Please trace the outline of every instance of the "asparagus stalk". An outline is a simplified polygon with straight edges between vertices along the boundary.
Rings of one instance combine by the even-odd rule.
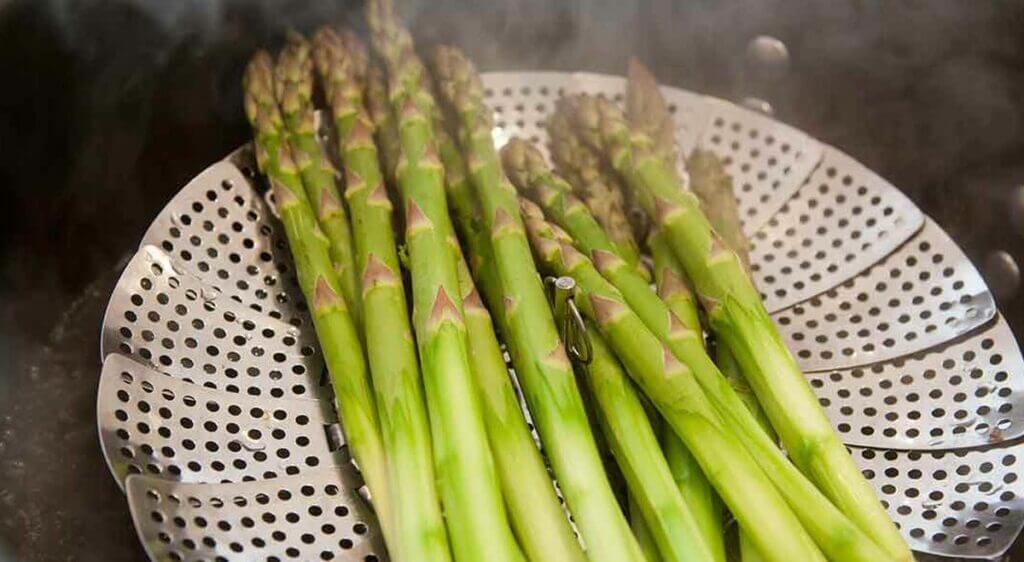
[[[312,99],[313,65],[310,46],[304,37],[296,33],[290,33],[285,47],[279,55],[274,72],[275,92],[287,131],[287,141],[292,147],[293,157],[299,168],[309,203],[330,243],[329,250],[340,284],[341,291],[356,327],[361,327],[361,316],[352,240],[347,214],[335,186],[335,170],[317,142]]]
[[[676,129],[667,103],[661,93],[653,73],[634,56],[629,60],[627,71],[627,89],[625,99],[625,111],[630,127],[648,136],[652,142],[652,150],[656,155],[675,169],[679,158],[679,148],[676,139]]]
[[[375,126],[381,161],[387,185],[395,185],[394,171],[398,161],[400,152],[398,133],[394,116],[389,103],[389,97],[384,70],[378,65],[373,65],[368,70],[365,87],[366,93],[366,107]]]
[[[563,112],[556,111],[548,118],[549,146],[553,160],[560,174],[567,179],[573,188],[615,243],[624,259],[640,269],[642,275],[650,276],[640,259],[640,251],[627,217],[623,191],[617,187],[618,179],[604,172],[598,156],[580,142]]]
[[[631,133],[618,109],[602,99],[583,98],[576,101],[575,124],[585,131],[582,137],[604,152],[615,167],[638,193],[640,201],[664,231],[670,246],[693,282],[707,315],[710,327],[728,345],[796,465],[810,477],[824,493],[893,559],[912,560],[908,547],[834,431],[798,366],[776,330],[738,256],[724,244],[701,212],[696,196],[682,189],[672,169],[650,149],[650,139],[643,134]]]
[[[475,385],[470,360],[470,349],[454,250],[457,245],[445,200],[443,173],[429,117],[433,100],[421,81],[423,69],[411,48],[411,40],[390,14],[379,12],[387,7],[371,1],[370,12],[374,46],[386,59],[392,106],[397,119],[401,152],[395,175],[405,201],[406,238],[413,289],[413,315],[432,426],[435,460],[451,543],[457,560],[524,560],[510,528],[502,498],[497,470],[488,444],[479,392]]]
[[[385,449],[389,462],[389,484],[393,493],[395,538],[389,552],[395,560],[446,561],[451,559],[434,473],[430,432],[415,348],[392,225],[392,206],[384,186],[377,150],[372,137],[374,127],[363,106],[359,74],[360,45],[353,37],[345,41],[330,28],[323,28],[314,37],[314,55],[337,131],[339,159],[344,165],[347,188],[345,194],[353,220],[357,268],[361,277],[365,341],[369,358]]]
[[[435,57],[435,73],[442,96],[457,118],[458,139],[467,156],[470,181],[480,201],[503,294],[504,312],[515,367],[561,489],[582,535],[590,560],[616,562],[642,560],[642,554],[615,499],[600,459],[568,358],[558,335],[525,235],[514,190],[502,173],[490,135],[491,118],[482,101],[482,88],[476,71],[462,53],[452,48],[440,48]]]
[[[520,408],[493,326],[490,315],[475,287],[467,265],[461,261],[459,278],[462,291],[474,371],[482,396],[484,417],[516,538],[530,560],[556,560],[570,562],[582,562],[585,558],[556,494],[549,474]]]
[[[532,560],[563,560],[567,562],[582,562],[584,556],[556,494],[543,459],[525,421],[499,345],[490,313],[483,303],[466,262],[458,251],[459,274],[474,372],[481,395],[485,422],[497,465],[503,492],[515,533],[528,558]],[[456,224],[472,255],[490,255],[490,244],[485,232],[472,223],[479,216],[467,177],[465,166],[458,148],[439,122],[434,121],[440,157],[445,169],[445,183]],[[496,312],[495,324],[503,325],[501,288],[488,259],[480,258],[476,270],[484,295]]]
[[[632,377],[651,400],[667,422],[686,444],[715,488],[742,526],[749,529],[757,547],[773,560],[824,560],[823,556],[779,493],[747,452],[725,428],[687,366],[677,360],[669,349],[626,303],[619,291],[601,276],[590,261],[572,246],[571,238],[561,230],[545,222],[539,209],[524,201],[527,230],[536,255],[546,268],[556,274],[573,277],[578,284],[577,303],[585,316],[596,324]],[[686,338],[689,332],[680,326],[674,330],[677,338]]]
[[[657,545],[649,527],[646,522],[638,502],[634,494],[630,494],[628,498],[628,502],[630,521],[630,525],[647,562],[662,562],[662,558],[659,553]]]
[[[293,257],[301,288],[310,306],[314,325],[327,364],[340,418],[350,450],[368,486],[386,541],[393,543],[391,495],[388,483],[387,466],[374,399],[371,393],[358,333],[344,300],[339,296],[341,284],[331,262],[328,240],[321,230],[302,185],[302,180],[292,158],[292,149],[284,139],[283,122],[273,94],[272,62],[269,54],[261,50],[253,56],[246,69],[243,83],[246,113],[253,130],[259,168],[268,176],[277,200],[277,205]]]
[[[590,325],[588,332],[593,351],[592,362],[584,368],[584,379],[597,405],[598,417],[611,450],[626,479],[630,494],[630,500],[637,507],[662,559],[666,561],[711,561],[716,559],[704,538],[697,522],[684,500],[662,453],[656,436],[635,388],[612,353],[594,327]]]

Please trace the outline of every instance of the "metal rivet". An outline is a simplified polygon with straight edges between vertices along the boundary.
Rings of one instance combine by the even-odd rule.
[[[746,54],[747,60],[752,69],[775,75],[783,74],[789,68],[789,54],[786,45],[779,39],[765,35],[761,35],[752,39],[747,45]]]
[[[984,276],[989,286],[998,299],[1009,299],[1014,297],[1020,286],[1020,269],[1014,257],[1008,252],[1001,250],[996,250],[991,252],[986,256],[983,268]]]

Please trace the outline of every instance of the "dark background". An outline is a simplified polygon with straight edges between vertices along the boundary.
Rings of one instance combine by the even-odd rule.
[[[0,1],[0,347],[0,560],[142,560],[123,500],[100,457],[94,418],[101,313],[121,266],[158,210],[193,175],[247,139],[239,83],[246,58],[257,46],[275,47],[289,27],[308,32],[321,23],[360,20],[360,6],[343,2],[245,2],[221,0],[51,1]],[[483,69],[561,69],[622,73],[629,55],[640,55],[665,83],[736,100],[752,94],[770,101],[781,119],[847,151],[904,190],[982,264],[994,249],[1024,258],[1024,136],[1024,4],[1017,2],[818,0],[798,2],[751,0],[712,1],[512,0],[478,4],[469,0],[421,1],[402,10],[422,45],[445,40],[461,44]],[[746,54],[749,40],[762,33],[777,37],[789,47],[789,65],[772,66]],[[1024,301],[1009,289],[999,304],[1019,334],[1024,333]],[[984,272],[994,281],[1001,270],[991,267]]]

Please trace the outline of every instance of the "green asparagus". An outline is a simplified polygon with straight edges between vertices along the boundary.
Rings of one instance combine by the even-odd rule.
[[[460,252],[458,256],[459,274],[474,371],[482,397],[484,417],[513,527],[520,544],[530,560],[564,560],[568,562],[582,562],[584,556],[556,494],[543,459],[525,421],[500,348],[489,311],[485,307],[469,269]],[[472,221],[479,216],[459,149],[443,127],[438,114],[435,129],[440,157],[445,169],[446,189],[457,227],[470,249],[470,255],[489,254],[489,241],[483,231],[473,226]],[[495,312],[495,324],[503,325],[500,282],[482,260],[475,270],[485,297]]]
[[[435,75],[444,100],[457,119],[457,138],[467,157],[470,181],[481,205],[504,298],[504,314],[516,369],[557,479],[583,538],[590,561],[622,562],[642,560],[642,554],[616,501],[601,463],[567,355],[555,327],[541,281],[537,274],[519,215],[515,192],[502,173],[491,138],[491,118],[482,101],[483,91],[476,71],[462,53],[453,48],[439,48],[434,59]]]
[[[605,172],[596,154],[580,142],[563,112],[555,111],[548,119],[547,128],[550,139],[549,146],[553,160],[560,174],[569,181],[574,191],[581,199],[618,247],[623,259],[639,268],[642,275],[650,276],[641,260],[639,248],[627,215],[623,191],[618,186],[618,179]]]
[[[546,268],[557,275],[573,277],[578,284],[577,301],[582,312],[597,325],[602,335],[610,344],[630,375],[644,391],[667,422],[684,441],[717,491],[742,526],[749,529],[759,549],[770,554],[770,560],[824,560],[823,556],[779,493],[747,452],[724,426],[687,366],[677,360],[671,351],[644,323],[625,301],[619,291],[603,278],[591,262],[574,248],[570,236],[544,220],[541,210],[524,200],[525,225],[536,255]],[[675,338],[686,338],[689,332],[680,325],[673,328]]]
[[[695,195],[682,189],[673,170],[650,148],[652,143],[646,135],[630,131],[620,111],[607,101],[594,98],[576,98],[575,125],[582,131],[581,138],[602,151],[638,194],[638,199],[663,231],[670,246],[694,283],[712,330],[727,344],[796,465],[810,477],[825,494],[894,560],[912,560],[909,548],[833,429],[795,361],[776,330],[740,259],[717,235],[701,212]]]
[[[637,507],[663,561],[710,561],[718,560],[705,540],[696,518],[686,503],[676,484],[636,390],[619,363],[594,327],[590,325],[588,332],[593,352],[592,362],[585,367],[583,377],[597,405],[598,417],[609,445],[627,481],[631,500]]]
[[[512,533],[501,494],[499,477],[488,443],[479,391],[476,387],[470,362],[470,348],[459,282],[455,249],[457,244],[446,206],[443,169],[439,160],[431,122],[433,99],[422,80],[424,69],[412,49],[411,37],[397,22],[386,2],[371,1],[367,7],[375,48],[385,61],[392,105],[397,121],[401,153],[394,173],[405,201],[406,240],[413,291],[413,316],[433,433],[434,455],[450,539],[456,559],[462,562],[485,560],[524,560]]]
[[[299,168],[309,203],[330,243],[329,251],[340,282],[341,291],[356,327],[362,326],[352,238],[347,215],[335,185],[335,169],[317,141],[312,98],[313,68],[310,45],[302,35],[290,33],[285,47],[279,55],[274,71],[275,92],[287,132],[287,141],[292,147],[293,157]]]
[[[359,45],[353,37],[344,42],[331,28],[323,28],[314,37],[314,57],[332,114],[338,139],[338,156],[344,167],[347,186],[345,194],[351,212],[356,251],[356,262],[361,281],[365,339],[386,453],[389,461],[389,482],[393,495],[395,539],[389,549],[393,559],[415,561],[449,561],[451,557],[435,482],[430,432],[414,341],[407,313],[407,304],[392,225],[392,206],[384,186],[376,147],[372,137],[374,127],[363,106],[359,73]]]

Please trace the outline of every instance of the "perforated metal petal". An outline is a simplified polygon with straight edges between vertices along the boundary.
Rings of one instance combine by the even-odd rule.
[[[224,482],[264,479],[297,474],[319,467],[340,465],[345,459],[337,450],[341,443],[329,443],[327,429],[333,423],[330,406],[320,400],[254,398],[206,388],[171,377],[117,354],[106,357],[99,384],[97,414],[99,433],[108,464],[119,483],[130,474],[144,473],[168,479],[189,482]]]
[[[266,562],[337,560],[352,562],[382,562],[387,559],[374,515],[357,492],[361,484],[350,465],[344,467],[326,468],[266,481],[220,484],[184,483],[139,475],[129,476],[126,487],[133,521],[149,557],[155,561],[198,562],[231,561]]]
[[[882,259],[914,235],[924,224],[924,215],[908,198],[879,176],[842,152],[826,145],[820,164],[791,199],[751,238],[751,268],[768,310],[776,311],[815,296],[857,275]]]
[[[102,343],[103,355],[118,352],[152,366],[165,373],[207,387],[251,396],[315,398],[324,398],[330,393],[323,376],[323,364],[314,335],[246,307],[225,296],[219,289],[203,282],[183,269],[160,250],[152,246],[144,246],[128,264],[114,290],[104,319]]]
[[[853,448],[854,458],[871,483],[878,489],[880,498],[914,550],[941,555],[968,558],[996,558],[1010,547],[1024,524],[1024,505],[1022,501],[1021,464],[1024,460],[1024,446],[1013,446],[958,452],[900,452]]]
[[[822,158],[822,145],[804,133],[761,114],[721,100],[707,98],[708,123],[700,135],[699,146],[713,151],[722,158],[732,179],[743,229],[748,236],[752,236],[792,197]]]
[[[772,315],[789,347],[805,371],[817,371],[852,367],[893,359],[942,344],[969,332],[991,320],[996,312],[995,303],[983,281],[969,260],[949,237],[933,221],[927,220],[925,226],[906,244],[870,269],[819,296]]]
[[[1012,332],[1004,319],[1000,316],[988,328],[946,346],[919,352],[896,360],[864,367],[809,374],[807,378],[844,442],[855,445],[905,449],[951,449],[996,444],[1024,435],[1024,360]]]
[[[279,224],[273,220],[270,209],[245,173],[229,161],[221,161],[209,167],[188,183],[162,211],[147,231],[141,244],[156,246],[175,258],[182,268],[191,272],[226,291],[234,299],[256,310],[297,325],[308,323],[308,315],[292,269],[292,263],[283,234],[278,234]],[[234,160],[245,160],[245,151],[233,153]]]

